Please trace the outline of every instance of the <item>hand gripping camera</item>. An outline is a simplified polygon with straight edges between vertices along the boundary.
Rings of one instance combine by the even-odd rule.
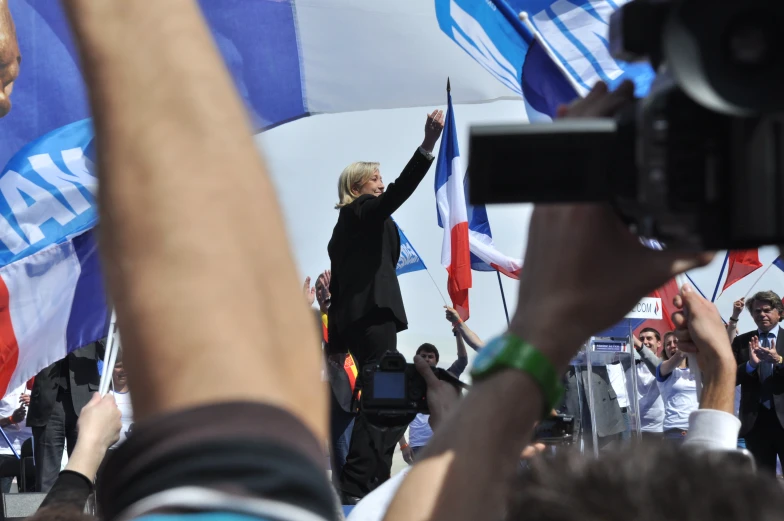
[[[473,127],[470,144],[470,197],[473,204],[524,202],[542,203],[609,202],[638,235],[658,239],[670,248],[707,249],[750,248],[765,244],[784,244],[784,40],[777,35],[784,25],[784,2],[777,0],[718,1],[710,0],[633,0],[616,11],[611,18],[609,39],[612,56],[625,62],[648,59],[658,74],[647,97],[614,118],[570,119],[538,124]]]
[[[413,364],[406,363],[405,356],[396,352],[388,352],[375,364],[366,364],[361,370],[361,385],[355,389],[355,401],[360,388],[359,409],[373,424],[381,426],[400,426],[409,424],[418,413],[429,414],[426,383]],[[442,368],[431,368],[438,378],[449,383],[459,390],[466,387],[458,378]]]

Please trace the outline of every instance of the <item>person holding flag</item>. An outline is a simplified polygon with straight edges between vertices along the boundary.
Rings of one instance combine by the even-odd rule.
[[[407,330],[407,321],[396,273],[401,245],[399,232],[391,216],[413,193],[428,171],[434,158],[432,153],[444,127],[444,111],[436,110],[427,116],[424,140],[396,181],[385,188],[378,163],[357,161],[345,168],[338,181],[338,220],[328,245],[331,267],[330,295],[331,303],[328,314],[328,355],[344,359],[349,346],[359,368],[376,361],[387,352],[397,350],[396,336],[398,331]],[[354,503],[389,478],[395,445],[406,427],[386,428],[372,426],[361,413],[355,421],[349,453],[339,481],[344,504]]]

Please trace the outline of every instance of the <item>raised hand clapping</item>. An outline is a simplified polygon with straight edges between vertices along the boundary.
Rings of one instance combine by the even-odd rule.
[[[776,364],[782,363],[782,356],[778,354],[776,350],[775,343],[775,339],[770,339],[771,346],[768,348],[760,345],[756,348],[755,353],[757,357],[760,361],[768,362]],[[759,340],[755,336],[753,340],[757,340],[757,344],[759,344]]]

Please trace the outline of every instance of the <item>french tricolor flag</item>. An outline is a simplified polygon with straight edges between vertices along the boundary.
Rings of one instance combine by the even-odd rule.
[[[446,114],[444,134],[441,143],[436,167],[435,186],[438,220],[438,225],[444,229],[442,248],[442,262],[448,273],[448,291],[454,307],[464,321],[469,318],[469,308],[468,291],[472,284],[471,263],[467,210],[464,188],[464,171],[461,167],[457,135],[449,82],[447,86],[448,98],[448,109]]]
[[[91,151],[93,134],[90,120],[84,120],[56,130],[27,145],[10,160],[0,175],[0,397],[22,385],[42,369],[63,358],[70,352],[106,336],[108,313],[95,238],[92,229],[97,222],[96,201],[97,179],[93,173],[93,163],[88,157]]]
[[[469,238],[471,254],[471,266],[474,271],[497,271],[511,278],[519,279],[523,261],[506,256],[495,248],[485,205],[473,205],[467,204],[467,211],[469,226]],[[469,191],[466,178],[466,199]]]

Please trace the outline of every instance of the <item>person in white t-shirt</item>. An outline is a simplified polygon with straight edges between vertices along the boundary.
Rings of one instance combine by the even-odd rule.
[[[656,368],[660,365],[661,361],[657,356],[662,347],[661,336],[658,330],[651,328],[643,328],[639,334],[639,339],[635,338],[634,342],[639,358],[635,355],[635,362],[638,400],[642,438],[660,439],[662,437],[664,416],[664,405],[655,376]],[[627,384],[631,385],[630,369],[627,369]]]
[[[24,384],[6,395],[0,402],[0,425],[13,446],[13,450],[8,445],[5,439],[0,436],[0,492],[9,493],[14,476],[20,479],[19,473],[20,469],[19,461],[14,453],[21,456],[21,445],[32,436],[32,429],[26,426],[25,420],[26,414],[25,404],[29,404],[29,396],[26,392],[26,385]]]
[[[114,368],[112,377],[114,398],[118,408],[122,414],[121,420],[122,424],[122,428],[120,432],[120,439],[110,448],[116,448],[125,441],[132,431],[133,423],[133,412],[126,373],[122,361],[120,352]]]
[[[657,368],[656,377],[665,408],[665,413],[663,425],[665,439],[681,443],[687,434],[690,414],[699,408],[695,376],[688,366],[686,354],[677,348],[677,339],[674,332],[669,332],[664,335],[665,348],[663,352],[664,360],[661,365]]]

